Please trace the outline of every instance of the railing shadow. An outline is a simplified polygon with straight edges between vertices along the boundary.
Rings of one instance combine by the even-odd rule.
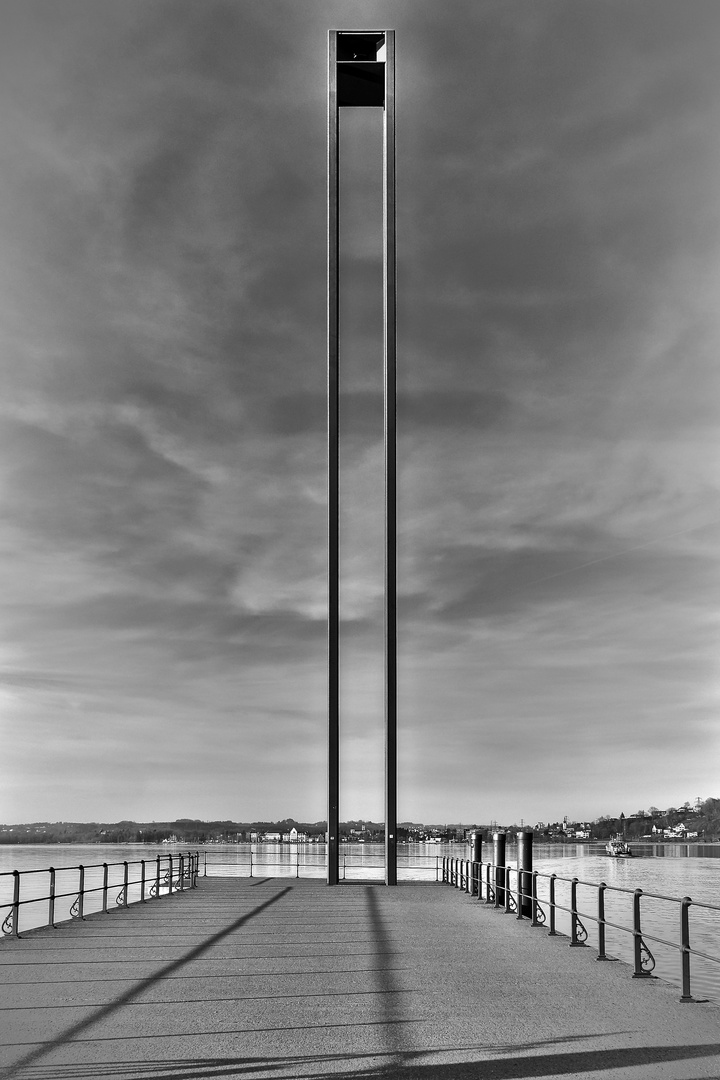
[[[492,1056],[480,1061],[429,1063],[425,1059],[443,1052],[457,1054],[458,1050],[503,1052],[533,1049],[542,1044],[490,1048],[481,1046],[403,1052],[401,1060],[386,1057],[382,1052],[310,1055],[288,1055],[257,1057],[241,1056],[179,1059],[170,1064],[162,1062],[116,1061],[111,1063],[41,1067],[34,1067],[27,1080],[104,1080],[132,1076],[134,1080],[251,1080],[256,1076],[294,1076],[309,1080],[323,1080],[330,1074],[347,1080],[486,1080],[489,1074],[496,1080],[512,1080],[611,1071],[617,1076],[616,1070],[720,1055],[720,1044],[710,1044],[675,1046],[654,1046],[578,1051],[542,1054],[515,1053],[507,1057]],[[386,1059],[378,1063],[378,1056]],[[560,1040],[548,1040],[552,1044]]]
[[[92,1026],[111,1015],[138,995],[192,961],[276,902],[291,890],[291,886],[287,886],[244,915],[240,917],[190,950],[177,960],[165,965],[150,976],[133,984],[128,990],[106,1005],[101,1007],[90,1016],[63,1031],[60,1035],[31,1051],[18,1061],[0,1072],[1,1077],[9,1079],[55,1049],[67,1043]]]

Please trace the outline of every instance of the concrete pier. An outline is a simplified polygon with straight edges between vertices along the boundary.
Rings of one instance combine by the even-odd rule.
[[[412,1080],[506,1080],[527,1077],[638,1078],[684,1080],[720,1076],[720,1008],[711,1004],[680,1004],[678,989],[659,980],[633,980],[627,964],[595,962],[592,950],[568,949],[568,941],[483,905],[455,889],[443,886],[346,884],[333,888],[309,880],[208,878],[182,894],[0,943],[0,1042],[4,1077],[31,1080],[160,1080],[400,1077]]]

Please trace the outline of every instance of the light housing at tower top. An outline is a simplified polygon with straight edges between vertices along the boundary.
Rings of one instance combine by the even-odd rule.
[[[387,35],[385,31],[363,31],[349,30],[331,32],[335,35],[336,49],[337,107],[385,107]]]

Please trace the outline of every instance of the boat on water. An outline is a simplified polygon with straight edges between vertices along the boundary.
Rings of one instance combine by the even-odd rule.
[[[617,836],[610,839],[606,846],[606,851],[609,856],[616,858],[629,858],[633,857],[631,849],[625,840],[621,836]]]

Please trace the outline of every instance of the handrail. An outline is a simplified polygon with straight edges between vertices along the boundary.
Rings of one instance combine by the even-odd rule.
[[[570,945],[577,947],[587,945],[588,935],[583,919],[598,925],[598,945],[597,960],[608,960],[605,950],[605,931],[608,926],[630,934],[633,939],[633,978],[652,978],[656,962],[646,942],[658,943],[677,951],[681,954],[681,1003],[704,1000],[692,997],[690,958],[694,956],[719,964],[720,957],[690,946],[689,913],[691,907],[720,913],[720,905],[694,901],[687,896],[681,898],[598,882],[585,881],[575,877],[570,878],[512,867],[443,856],[441,882],[463,889],[483,901],[483,867],[485,867],[485,886],[484,903],[516,914],[518,921],[525,918],[523,901],[529,901],[532,926],[544,925],[547,917],[543,905],[549,909],[549,936],[556,936],[556,911],[562,911],[570,914]],[[680,941],[670,941],[643,928],[641,902],[646,899],[659,900],[680,905]],[[608,891],[632,896],[632,927],[606,919],[605,911],[605,895]],[[577,897],[578,885],[597,890],[597,914],[579,910]],[[558,881],[570,885],[570,906],[557,902],[555,885]],[[549,881],[549,896],[547,900],[538,900],[537,883],[539,878]],[[516,888],[513,894],[509,884],[513,873],[516,877]],[[523,881],[530,877],[529,892],[523,886]]]
[[[232,867],[246,870],[251,878],[264,870],[282,868],[300,877],[303,869],[323,872],[326,862],[325,845],[313,845],[313,850],[306,850],[304,845],[293,845],[295,858],[292,862],[277,859],[275,852],[249,851],[247,859],[213,859],[214,852],[206,849],[180,854],[170,852],[157,855],[156,859],[81,864],[68,866],[0,872],[0,891],[6,880],[12,879],[12,899],[4,903],[0,893],[0,939],[4,936],[21,937],[21,914],[32,905],[47,904],[43,919],[23,926],[23,930],[46,926],[56,927],[58,923],[72,919],[84,920],[91,909],[105,914],[137,902],[143,903],[175,891],[182,892],[187,886],[196,887],[202,859],[202,874],[207,877],[208,867]],[[441,856],[437,854],[408,854],[398,858],[399,869],[425,871],[439,881]],[[356,861],[363,869],[384,870],[384,862],[367,861],[364,852],[347,852],[343,854],[342,875],[344,879]],[[32,882],[43,875],[48,875],[47,891],[33,889]],[[110,896],[115,889],[114,906]],[[71,875],[71,887],[66,883]]]
[[[108,914],[108,893],[116,888],[115,908],[120,909],[178,891],[196,887],[199,874],[199,851],[182,854],[163,854],[156,857],[154,880],[149,879],[146,872],[148,859],[140,860],[0,872],[0,889],[4,879],[12,879],[12,898],[10,902],[0,902],[0,936],[21,937],[21,913],[31,905],[47,904],[47,913],[44,921],[25,926],[23,930],[35,929],[39,926],[57,927],[58,922],[76,919],[84,920],[91,909]],[[37,893],[29,883],[36,875],[48,875],[48,891]],[[58,875],[71,875],[72,886],[69,891],[58,891]],[[73,901],[65,906],[68,915],[64,918],[58,918],[58,901]],[[138,867],[139,877],[131,876],[131,868]],[[120,874],[110,872],[122,867]],[[100,896],[98,903],[94,903],[99,892]]]
[[[286,872],[284,876],[304,876],[317,877],[324,873],[326,862],[325,844],[319,852],[315,843],[310,851],[303,845],[283,845],[284,858],[279,858],[277,850],[238,852],[234,859],[221,858],[225,852],[218,852],[216,858],[214,851],[206,849],[202,850],[203,864],[203,876],[206,877],[208,868],[231,867],[238,870],[245,870],[251,879],[260,870],[283,868]],[[437,854],[398,854],[397,869],[410,872],[414,870],[426,872],[414,880],[427,880],[427,874],[433,875],[436,883],[440,880],[441,855]],[[385,861],[369,861],[364,852],[343,852],[340,870],[341,880],[347,880],[347,871],[356,868],[384,871]],[[316,874],[302,874],[303,870],[317,870]],[[406,880],[412,880],[406,873]],[[287,858],[292,853],[293,859]]]

